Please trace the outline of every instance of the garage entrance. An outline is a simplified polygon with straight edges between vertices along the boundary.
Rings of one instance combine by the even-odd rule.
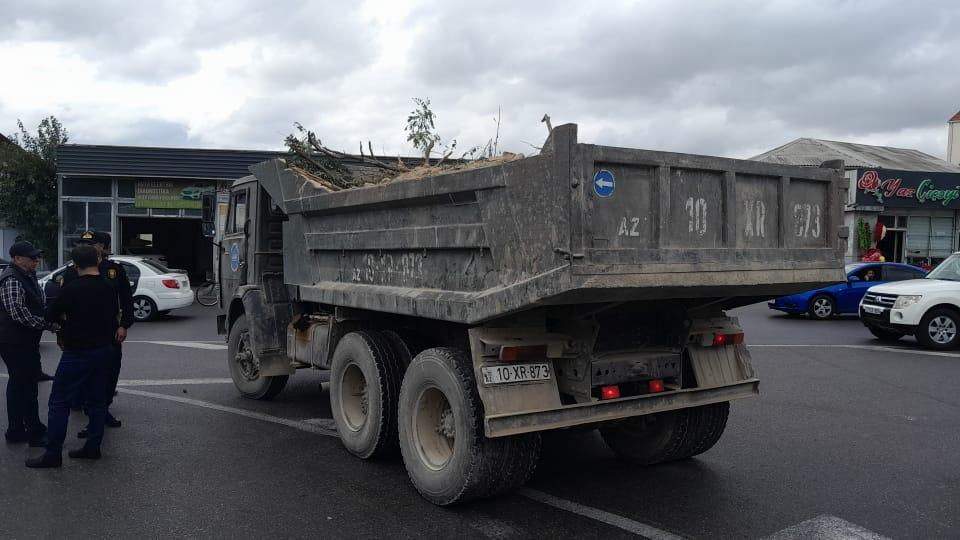
[[[211,244],[201,236],[201,219],[182,218],[127,217],[121,216],[119,220],[119,241],[114,248],[117,255],[138,255],[162,261],[167,267],[185,270],[192,282],[201,281],[213,268]]]

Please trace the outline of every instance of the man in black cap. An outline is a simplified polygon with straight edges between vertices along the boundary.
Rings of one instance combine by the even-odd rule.
[[[112,404],[120,373],[122,354],[122,344],[127,336],[127,331],[134,322],[132,292],[127,274],[121,265],[108,259],[111,240],[109,233],[98,231],[85,231],[77,242],[95,247],[100,256],[99,271],[101,277],[106,279],[114,289],[119,301],[119,320],[120,326],[117,330],[117,339],[114,345],[114,354],[111,358],[108,370],[108,376],[106,401],[108,409],[106,416],[106,425],[110,427],[119,427],[123,424],[110,413],[109,408]],[[62,288],[79,277],[76,267],[69,264],[67,269],[60,278],[59,283]],[[81,438],[86,438],[89,429],[84,429],[77,435]]]
[[[37,399],[38,393],[37,383],[40,363],[39,344],[43,330],[57,331],[58,326],[44,320],[45,297],[35,274],[41,252],[28,242],[22,241],[14,244],[9,251],[13,263],[0,274],[0,356],[6,365],[9,377],[6,391],[8,422],[5,438],[7,442],[29,442],[30,446],[43,446],[46,428],[39,419]]]
[[[85,396],[90,419],[88,440],[81,449],[71,450],[69,456],[76,459],[100,459],[106,412],[106,388],[110,361],[115,354],[115,342],[119,339],[117,313],[119,309],[117,296],[113,287],[101,277],[98,269],[99,257],[97,250],[90,245],[79,245],[72,250],[71,255],[79,277],[64,287],[46,311],[46,320],[63,322],[60,335],[63,352],[57,368],[49,401],[48,417],[49,427],[45,454],[28,459],[25,464],[31,468],[45,468],[60,467],[62,462],[62,450],[69,419],[71,398],[82,390]]]

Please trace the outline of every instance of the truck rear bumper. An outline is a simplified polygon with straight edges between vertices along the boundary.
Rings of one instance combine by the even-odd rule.
[[[747,379],[736,384],[705,389],[697,388],[683,390],[662,394],[658,394],[566,406],[560,409],[488,416],[485,421],[485,432],[488,437],[500,437],[532,432],[549,430],[620,419],[641,415],[759,396],[759,379]]]

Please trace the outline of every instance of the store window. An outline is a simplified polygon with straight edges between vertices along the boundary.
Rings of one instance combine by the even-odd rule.
[[[953,249],[954,229],[954,222],[953,217],[908,216],[906,231],[905,258],[906,263],[921,267],[934,266],[950,255]]]
[[[130,179],[118,179],[117,184],[118,198],[127,198],[131,199],[135,198],[136,186],[136,180]]]
[[[99,197],[112,197],[112,180],[100,178],[64,178],[62,182],[62,196]]]
[[[112,203],[108,202],[63,200],[62,205],[62,223],[61,227],[63,238],[63,261],[70,260],[70,252],[84,231],[89,230],[112,231]]]

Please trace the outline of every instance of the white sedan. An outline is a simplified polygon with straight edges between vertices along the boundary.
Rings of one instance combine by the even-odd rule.
[[[171,270],[152,260],[137,256],[111,256],[110,259],[122,265],[130,281],[133,291],[133,314],[136,321],[149,321],[168,311],[189,306],[193,303],[194,297],[187,275],[179,271]],[[58,279],[66,269],[64,265],[39,280],[49,301],[59,295]]]

